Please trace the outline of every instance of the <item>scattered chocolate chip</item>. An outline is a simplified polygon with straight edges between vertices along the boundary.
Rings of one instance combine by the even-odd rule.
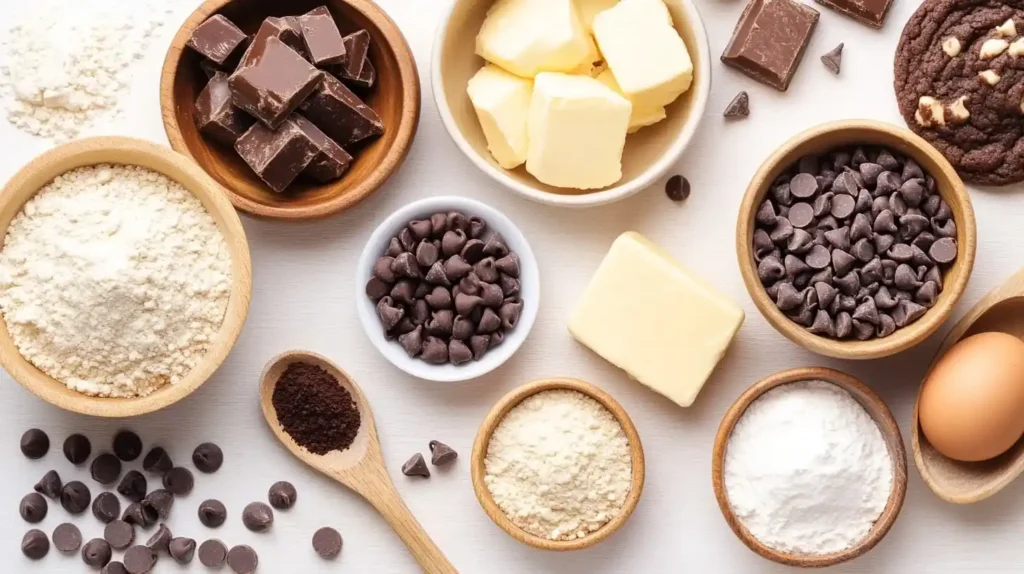
[[[67,459],[73,464],[77,466],[82,464],[88,460],[91,454],[91,443],[84,435],[78,434],[71,434],[65,441],[63,445],[63,451]]]
[[[198,555],[200,563],[209,568],[219,568],[224,564],[228,552],[226,546],[220,541],[215,539],[211,539],[203,542],[198,549]]]
[[[122,470],[122,464],[119,458],[113,454],[109,453],[103,453],[96,457],[92,462],[90,471],[93,479],[103,485],[111,484],[119,478]]]
[[[340,554],[343,545],[343,541],[339,532],[333,528],[329,527],[324,527],[317,530],[314,534],[312,540],[312,546],[316,553],[323,558],[328,559],[334,558]]]
[[[192,490],[194,486],[194,478],[192,474],[188,469],[181,467],[175,467],[164,474],[162,481],[165,489],[176,495],[181,496],[188,495]]]
[[[160,519],[165,519],[169,514],[174,502],[174,496],[171,491],[163,489],[158,489],[148,493],[141,503],[147,522],[146,526],[155,523],[156,519],[150,520],[154,516]]]
[[[48,512],[48,505],[45,498],[39,493],[34,492],[24,496],[20,502],[19,507],[19,512],[23,520],[30,523],[37,523],[42,521],[46,516]]]
[[[110,545],[104,539],[96,538],[87,542],[82,549],[81,556],[86,565],[92,568],[97,569],[104,567],[109,563],[112,557],[112,550]]]
[[[50,542],[48,537],[43,531],[36,529],[32,529],[25,533],[22,540],[21,547],[22,553],[28,558],[32,560],[40,560],[48,554],[50,547]]]
[[[165,524],[161,523],[158,528],[157,532],[152,535],[146,543],[145,546],[151,549],[154,553],[167,552],[170,541],[173,537],[169,529]]]
[[[91,493],[87,486],[79,481],[71,481],[63,486],[61,491],[60,498],[62,507],[70,514],[75,515],[82,513],[89,507],[91,500]]]
[[[741,90],[733,99],[729,104],[723,113],[724,117],[730,119],[745,118],[749,116],[749,96],[747,92]]]
[[[265,532],[271,528],[274,520],[273,510],[267,505],[260,502],[254,502],[249,504],[243,509],[242,518],[243,523],[248,530],[255,532]]]
[[[455,460],[458,456],[457,452],[447,445],[435,440],[431,440],[429,443],[429,448],[432,455],[432,464],[436,466],[441,466],[449,464]]]
[[[143,474],[135,470],[131,470],[126,473],[117,487],[116,491],[129,500],[135,502],[141,502],[147,494],[147,480]],[[114,514],[120,514],[117,510]]]
[[[143,448],[143,444],[141,438],[135,433],[131,431],[123,430],[115,434],[112,447],[115,455],[122,461],[129,462],[136,460],[141,455]]]
[[[238,545],[231,548],[227,555],[227,562],[232,571],[238,574],[251,574],[256,571],[258,564],[258,556],[254,549],[246,545]]]
[[[120,562],[116,561],[112,561],[102,568],[100,574],[129,574],[125,566]]]
[[[60,493],[62,486],[62,481],[58,473],[54,470],[49,470],[34,487],[35,491],[48,497],[55,500],[59,499]]]
[[[127,571],[131,574],[146,574],[152,570],[155,565],[157,560],[157,556],[148,546],[137,545],[129,548],[125,553],[123,557],[123,561]]]
[[[182,537],[177,537],[170,540],[168,547],[168,553],[178,564],[185,565],[189,564],[193,559],[196,548],[196,543],[193,539]]]
[[[297,492],[295,486],[286,481],[280,481],[273,484],[270,488],[268,494],[269,501],[272,507],[281,510],[286,510],[293,507],[297,499]]]
[[[842,42],[831,51],[820,57],[822,62],[833,74],[838,75],[840,72],[841,67],[842,55],[844,44]]]
[[[221,501],[213,499],[203,501],[199,506],[198,511],[198,516],[201,523],[206,526],[212,528],[216,528],[222,525],[226,521],[227,515],[227,511],[225,506]]]
[[[402,467],[402,472],[407,476],[417,476],[426,478],[430,478],[430,472],[421,453],[415,453]]]
[[[167,452],[161,447],[155,447],[144,457],[143,464],[143,469],[147,472],[158,474],[163,474],[173,468],[173,464]]]
[[[687,199],[690,195],[691,187],[688,179],[680,175],[672,175],[667,181],[665,187],[666,194],[670,200],[677,202],[681,202]]]
[[[50,446],[50,441],[48,435],[43,431],[36,428],[27,430],[22,436],[20,443],[21,452],[29,459],[39,459],[46,455]]]
[[[109,523],[117,519],[121,512],[121,504],[117,496],[110,492],[100,492],[92,503],[92,513],[98,520],[104,523]]]
[[[132,545],[135,539],[135,528],[130,524],[122,520],[113,520],[104,527],[104,539],[115,549],[120,551],[126,549]]]
[[[70,523],[63,523],[56,527],[52,534],[53,544],[59,551],[66,554],[78,551],[82,543],[82,536],[78,527]]]
[[[213,473],[220,469],[223,463],[224,458],[222,449],[217,445],[210,442],[206,442],[197,446],[193,453],[192,458],[193,463],[200,472],[207,473]],[[191,485],[187,489],[191,491]],[[191,474],[188,478],[191,479]]]
[[[155,508],[151,506],[145,506],[141,503],[131,503],[126,508],[122,515],[121,520],[129,524],[139,526],[143,528],[148,528],[154,524],[159,519],[159,515]]]

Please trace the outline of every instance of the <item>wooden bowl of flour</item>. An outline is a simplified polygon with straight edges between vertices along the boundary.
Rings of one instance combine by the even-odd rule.
[[[822,367],[807,367],[784,371],[770,376],[756,383],[744,392],[725,414],[715,439],[712,456],[712,479],[715,495],[723,515],[731,529],[746,546],[766,559],[791,566],[810,568],[826,567],[857,558],[873,548],[889,531],[898,516],[904,501],[907,485],[907,460],[903,441],[896,421],[881,397],[859,380],[842,372]],[[782,552],[769,547],[753,536],[741,522],[733,510],[725,487],[724,472],[726,452],[734,428],[749,406],[766,392],[787,384],[811,380],[828,382],[848,392],[865,410],[877,425],[886,444],[893,466],[892,488],[885,507],[866,536],[857,544],[845,550],[831,554],[809,555]]]
[[[22,357],[9,334],[5,320],[0,322],[0,364],[17,382],[48,403],[72,412],[103,417],[131,417],[154,412],[175,403],[194,391],[208,379],[224,361],[237,339],[247,316],[251,294],[251,262],[246,236],[234,208],[215,182],[193,162],[170,149],[140,140],[116,137],[105,137],[78,140],[47,152],[25,166],[0,190],[0,237],[6,238],[8,226],[30,198],[59,175],[75,168],[99,164],[137,165],[162,174],[178,183],[198,198],[212,217],[225,238],[231,258],[231,290],[225,317],[211,349],[180,382],[167,385],[143,398],[108,398],[89,396],[70,389],[63,383],[45,374]]]
[[[542,550],[566,551],[584,549],[603,541],[626,523],[638,504],[645,483],[645,461],[642,445],[636,429],[628,415],[618,402],[604,391],[589,383],[580,380],[567,378],[555,378],[532,382],[515,389],[500,400],[492,409],[482,424],[475,440],[471,456],[471,477],[476,496],[487,515],[501,528],[512,537],[525,544]],[[485,459],[492,436],[499,424],[510,411],[528,397],[548,390],[569,390],[581,393],[595,400],[611,413],[621,426],[628,440],[632,469],[632,482],[624,503],[617,515],[602,527],[582,538],[571,540],[552,540],[535,535],[517,526],[497,504],[485,482]]]

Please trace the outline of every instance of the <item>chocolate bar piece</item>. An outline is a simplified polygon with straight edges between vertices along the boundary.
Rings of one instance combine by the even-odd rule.
[[[281,18],[271,17],[264,20],[242,58],[239,67],[249,64],[254,52],[258,49],[265,49],[267,40],[272,37],[276,38],[301,55],[304,49],[304,45],[301,36],[301,31],[296,20],[291,17]]]
[[[272,36],[261,42],[254,41],[250,52],[229,80],[235,105],[254,116],[272,129],[277,127],[319,86],[324,75],[278,38]]]
[[[881,28],[893,0],[815,0],[820,4],[844,14],[862,23],[874,28]]]
[[[371,38],[367,30],[361,30],[344,37],[344,43],[347,53],[347,60],[345,64],[337,68],[335,72],[343,81],[360,87],[372,87],[373,79],[375,79],[375,71],[369,59],[369,50]],[[366,85],[368,79],[370,86]]]
[[[345,149],[350,149],[355,143],[384,134],[384,124],[377,114],[340,81],[332,76],[326,74],[322,82],[313,93],[300,107],[307,117],[325,133]]]
[[[235,149],[246,163],[251,167],[270,188],[277,192],[283,192],[314,159],[320,154],[320,150],[312,139],[292,121],[286,119],[277,130],[271,130],[261,123],[257,123],[238,139],[235,145]]]
[[[364,63],[362,70],[357,78],[353,79],[347,79],[346,81],[348,85],[354,88],[364,90],[368,90],[372,88],[376,79],[376,70],[367,57]]]
[[[200,94],[195,104],[195,116],[197,126],[203,134],[215,140],[228,145],[232,145],[251,127],[255,120],[234,105],[227,75],[219,71],[214,74],[205,88]]]
[[[342,64],[346,63],[346,47],[341,34],[333,17],[326,6],[321,6],[298,18],[306,51],[310,61],[316,66],[321,67],[329,65]]]
[[[726,65],[737,69],[758,81],[782,91],[787,89],[798,67],[819,18],[817,11],[794,0],[751,0],[742,14],[731,39],[721,59]]]
[[[302,173],[318,182],[325,183],[338,179],[347,171],[353,160],[352,156],[331,139],[311,122],[299,114],[293,114],[290,118],[318,147],[319,153]]]
[[[245,49],[248,38],[237,26],[225,17],[219,14],[211,17],[197,27],[186,44],[191,48],[219,66],[225,66],[231,60]]]

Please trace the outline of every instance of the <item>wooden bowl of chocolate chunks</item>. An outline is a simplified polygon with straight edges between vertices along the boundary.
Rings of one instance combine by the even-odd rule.
[[[173,149],[190,157],[224,187],[236,208],[257,216],[284,219],[306,219],[326,216],[353,206],[379,188],[403,162],[416,131],[420,112],[420,87],[415,62],[407,42],[393,21],[370,0],[208,0],[189,17],[174,39],[163,68],[161,98],[164,126]]]

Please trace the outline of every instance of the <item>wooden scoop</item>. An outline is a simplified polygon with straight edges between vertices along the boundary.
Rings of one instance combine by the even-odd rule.
[[[260,400],[264,417],[277,438],[300,460],[359,494],[374,506],[401,538],[425,572],[432,574],[458,574],[456,570],[430,538],[404,504],[390,479],[384,463],[371,409],[363,393],[347,374],[327,358],[310,352],[290,351],[277,356],[268,363],[261,376]],[[315,455],[297,444],[281,427],[272,399],[277,382],[287,366],[296,362],[302,362],[319,366],[338,379],[341,385],[350,393],[360,412],[361,426],[351,447],[343,451],[333,451],[325,455]]]
[[[1008,451],[993,459],[980,462],[962,462],[947,458],[932,447],[920,427],[919,412],[921,395],[919,391],[914,413],[912,444],[914,459],[924,482],[942,499],[955,504],[969,504],[988,498],[1008,485],[1024,471],[1024,439],[1020,440]],[[932,368],[949,349],[965,337],[985,332],[1004,332],[1024,339],[1024,269],[1016,274],[984,297],[948,334],[932,363]]]

